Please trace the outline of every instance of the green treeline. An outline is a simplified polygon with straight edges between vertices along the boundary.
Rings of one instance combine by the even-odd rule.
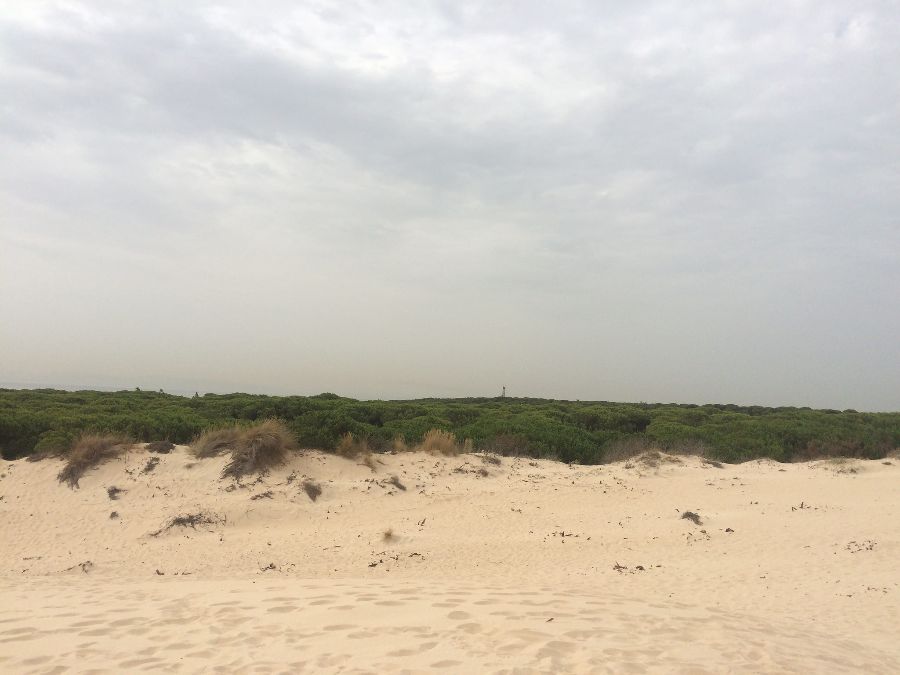
[[[521,454],[591,464],[619,456],[628,448],[657,447],[668,450],[703,449],[708,457],[731,463],[765,456],[780,461],[835,455],[880,458],[900,446],[900,413],[868,413],[802,408],[723,405],[633,404],[510,398],[426,399],[407,401],[360,401],[329,394],[307,397],[236,394],[187,397],[139,390],[114,392],[0,389],[0,451],[6,460],[67,447],[82,431],[125,432],[138,441],[167,440],[186,444],[203,429],[276,417],[285,421],[303,447],[333,449],[344,433],[367,439],[375,450],[387,450],[396,436],[413,445],[431,428],[451,431],[460,439],[471,438],[475,448],[507,454]]]

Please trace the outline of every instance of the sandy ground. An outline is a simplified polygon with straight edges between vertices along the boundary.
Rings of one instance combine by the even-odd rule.
[[[0,463],[0,671],[12,673],[160,671],[197,672],[416,672],[899,673],[900,662],[900,461],[822,461],[788,466],[765,461],[719,467],[691,458],[588,467],[505,457],[498,466],[475,454],[443,459],[419,453],[379,456],[375,468],[312,451],[265,477],[239,485],[218,479],[225,459],[194,460],[180,447],[167,456],[136,450],[87,474],[76,491],[56,483],[61,461]],[[198,513],[205,522],[179,527],[171,519]],[[313,502],[301,485],[309,478],[323,491]],[[700,525],[680,517],[687,509],[700,515]],[[110,500],[108,487],[124,490]]]

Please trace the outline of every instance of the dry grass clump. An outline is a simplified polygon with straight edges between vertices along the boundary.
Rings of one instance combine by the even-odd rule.
[[[222,477],[230,477],[238,480],[246,474],[265,473],[271,468],[282,464],[286,461],[288,453],[296,448],[296,439],[283,422],[272,418],[245,430],[239,434],[238,441],[231,451],[231,459],[222,470]]]
[[[383,531],[382,536],[384,542],[390,542],[395,540],[396,536],[394,533],[393,528],[389,528]]]
[[[431,429],[424,435],[422,443],[416,448],[431,454],[438,454],[448,456],[454,456],[459,454],[461,449],[455,435],[451,432],[438,429]]]
[[[351,432],[347,432],[342,436],[335,449],[336,454],[349,459],[353,459],[370,455],[372,451],[366,438],[356,439]]]
[[[235,426],[208,430],[199,435],[191,444],[191,453],[198,459],[213,457],[229,453],[231,458],[222,471],[222,477],[240,478],[248,474],[265,473],[271,468],[284,463],[289,452],[296,449],[296,439],[284,423],[275,419],[269,419],[249,427]]]
[[[234,450],[241,439],[242,428],[235,426],[204,431],[192,441],[190,451],[196,458],[201,459],[218,456]]]
[[[410,449],[406,442],[404,437],[397,435],[392,441],[392,451],[395,453],[401,453],[408,452]]]
[[[83,434],[65,456],[67,461],[65,465],[58,475],[58,481],[67,483],[73,489],[78,487],[80,478],[90,469],[98,466],[106,461],[123,455],[133,442],[126,436],[121,434]]]
[[[201,511],[196,513],[191,513],[174,517],[158,530],[150,533],[150,536],[156,537],[176,527],[190,527],[195,530],[198,525],[214,525],[226,523],[226,519],[218,514]]]

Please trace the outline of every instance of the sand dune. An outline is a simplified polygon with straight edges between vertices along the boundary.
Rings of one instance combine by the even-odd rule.
[[[896,627],[900,604],[900,462],[827,461],[787,465],[761,461],[720,468],[696,458],[659,458],[601,467],[570,466],[546,461],[504,458],[498,466],[477,455],[443,458],[417,453],[379,456],[375,467],[312,451],[267,476],[239,484],[218,479],[225,459],[194,460],[180,447],[166,456],[135,450],[84,475],[77,491],[57,484],[60,461],[0,463],[0,602],[0,672],[122,671],[235,672],[900,672]],[[307,479],[322,489],[313,502],[302,485]],[[685,510],[699,514],[700,525],[681,517]]]

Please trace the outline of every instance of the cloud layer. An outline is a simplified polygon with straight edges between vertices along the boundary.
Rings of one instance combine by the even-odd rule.
[[[881,2],[660,3],[605,3],[322,3],[5,3],[0,12],[0,309],[0,379],[17,382],[305,393],[327,390],[364,397],[495,394],[504,383],[513,394],[592,399],[758,403],[900,410],[900,25],[900,11]]]

